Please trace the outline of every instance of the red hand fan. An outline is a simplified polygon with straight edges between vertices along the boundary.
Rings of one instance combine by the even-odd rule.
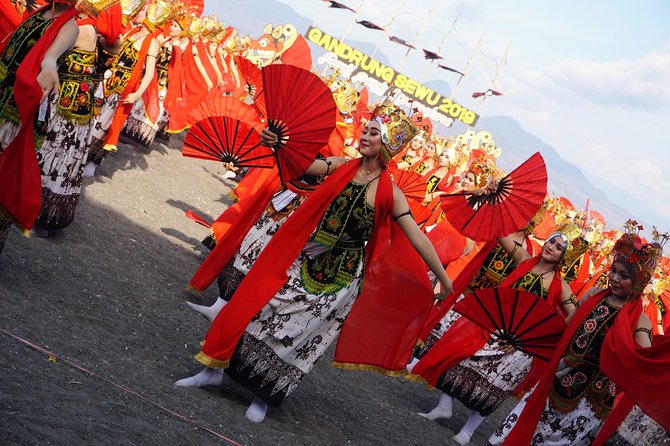
[[[462,234],[476,241],[486,241],[508,235],[524,227],[541,207],[547,192],[547,175],[546,166],[541,155],[538,151],[522,164],[500,181],[496,191],[488,194],[478,195],[466,192],[461,192],[442,196],[441,203],[447,217],[454,227]]]
[[[246,91],[253,101],[256,109],[260,115],[265,116],[265,103],[263,95],[263,82],[261,69],[248,59],[241,56],[235,56],[235,64],[242,79]]]
[[[272,167],[274,163],[274,153],[272,149],[260,145],[259,131],[263,126],[257,114],[252,108],[236,99],[229,97],[211,96],[192,111],[187,120],[190,128],[185,138],[182,154],[189,157],[219,161],[225,163],[231,163],[236,167]]]
[[[302,35],[298,35],[297,38],[290,47],[280,54],[281,61],[285,64],[296,66],[307,70],[311,70],[312,64],[312,58],[311,51],[307,42]]]
[[[278,136],[278,144],[274,147],[280,174],[283,184],[302,175],[315,159],[321,148],[327,144],[331,133],[336,125],[336,106],[330,90],[326,84],[314,74],[306,70],[289,65],[269,65],[262,69],[265,102],[266,106],[268,128]]]
[[[427,186],[425,178],[416,172],[403,170],[397,168],[397,164],[394,163],[395,169],[389,170],[389,172],[393,181],[399,188],[402,191],[406,198],[416,200],[421,202],[425,199]]]
[[[529,292],[508,288],[485,288],[467,296],[457,303],[453,309],[476,324],[489,331],[496,337],[517,349],[546,361],[550,359],[566,327],[563,317],[548,303]]]

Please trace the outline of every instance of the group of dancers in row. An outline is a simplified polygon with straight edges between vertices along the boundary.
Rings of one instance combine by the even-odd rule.
[[[370,108],[365,93],[334,77],[327,80],[341,114],[329,142],[301,178],[310,185],[302,190],[282,183],[276,169],[249,168],[234,191],[238,200],[213,223],[207,242],[212,250],[188,285],[201,293],[216,281],[220,292],[214,305],[188,304],[213,322],[195,359],[205,366],[199,373],[174,383],[182,388],[221,384],[225,374],[255,394],[245,416],[256,423],[264,420],[269,406],[279,406],[296,388],[332,344],[337,343],[334,366],[351,370],[371,370],[423,380],[441,391],[437,407],[421,416],[430,419],[451,417],[453,397],[472,410],[454,441],[466,445],[481,422],[511,396],[523,397],[488,442],[498,445],[660,444],[668,440],[669,343],[664,335],[670,319],[662,294],[669,286],[670,269],[662,247],[668,236],[654,231],[651,243],[640,237],[641,226],[631,220],[622,232],[604,232],[604,222],[588,212],[578,212],[563,199],[549,199],[532,220],[509,235],[485,241],[469,239],[452,226],[440,206],[440,196],[456,192],[482,196],[493,194],[504,174],[495,164],[496,147],[478,140],[471,148],[472,133],[448,139],[434,135],[429,121],[416,114],[410,117],[389,100]],[[33,12],[2,41],[0,60],[0,173],[6,174],[7,151],[18,145],[37,153],[42,176],[41,208],[35,226],[37,232],[64,227],[71,223],[85,170],[89,174],[115,148],[121,131],[148,145],[160,130],[181,131],[187,127],[188,111],[210,94],[227,95],[250,101],[230,51],[235,31],[212,20],[199,20],[180,4],[84,0],[76,2],[57,0]],[[454,311],[455,304],[474,291],[491,288],[523,290],[548,303],[567,325],[551,356],[541,359],[515,347]],[[406,171],[422,178],[426,188],[410,197],[396,182]],[[16,186],[10,179],[25,172],[0,177],[5,193],[0,204],[11,212],[6,192]],[[264,146],[277,147],[279,135],[264,128],[259,139]],[[9,211],[0,228],[0,247],[15,216]],[[41,97],[20,94],[24,88],[41,91]]]

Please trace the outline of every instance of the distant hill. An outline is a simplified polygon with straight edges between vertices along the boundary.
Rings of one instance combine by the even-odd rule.
[[[480,117],[475,129],[485,129],[492,133],[498,146],[503,149],[503,154],[498,163],[508,172],[537,151],[541,152],[547,164],[549,175],[549,191],[556,194],[566,196],[579,208],[584,208],[590,198],[590,209],[598,210],[605,217],[610,228],[620,228],[628,218],[633,218],[632,214],[609,200],[605,193],[592,184],[578,167],[563,159],[553,147],[532,134],[525,131],[519,123],[510,117],[499,116],[495,117]],[[298,14],[289,5],[271,0],[232,0],[220,3],[208,3],[206,14],[214,13],[223,21],[238,28],[241,33],[256,37],[261,36],[262,28],[268,23],[277,24],[292,23],[301,32],[305,32],[312,24],[312,20]],[[434,90],[448,97],[451,90],[448,84],[442,80],[430,80],[423,82]],[[438,127],[437,132],[448,136],[466,131],[466,126],[457,122],[450,128]],[[369,54],[374,50],[373,42],[361,42],[347,39],[347,44]],[[379,50],[374,57],[381,62],[389,65],[389,59]],[[311,44],[314,59],[325,53],[322,49]]]

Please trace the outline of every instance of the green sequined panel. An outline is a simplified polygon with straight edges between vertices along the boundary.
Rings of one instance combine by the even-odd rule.
[[[364,249],[365,241],[369,240],[374,226],[374,211],[367,202],[366,193],[369,185],[362,185],[350,182],[329,206],[311,240],[330,249],[312,259],[306,258],[301,267],[301,278],[305,289],[312,294],[332,294],[344,287],[349,286],[356,277],[360,265],[364,260]]]
[[[21,24],[12,35],[5,48],[4,52],[0,57],[0,121],[8,121],[16,124],[20,123],[20,119],[16,103],[14,97],[14,85],[16,78],[16,72],[20,64],[32,48],[42,36],[52,21],[48,19],[44,18],[38,14],[32,16]]]
[[[616,392],[615,386],[600,369],[599,364],[600,350],[607,331],[613,324],[620,309],[612,305],[605,299],[592,310],[579,327],[564,355],[564,362],[573,369],[560,378],[556,377],[549,395],[550,402],[557,409],[564,412],[575,410],[582,398],[586,398],[598,418],[603,419],[608,416],[613,406]]]
[[[86,124],[90,122],[93,111],[93,104],[94,86],[92,77],[95,67],[96,51],[91,52],[75,49],[64,54],[59,61],[60,90],[57,105],[57,113],[79,124]]]
[[[170,59],[171,53],[171,46],[165,45],[161,46],[156,62],[156,70],[157,82],[160,89],[166,88],[168,84],[168,67]]]
[[[134,47],[135,40],[130,39],[126,39],[116,59],[116,63],[113,70],[113,74],[105,81],[105,85],[104,87],[106,91],[122,94],[131,76],[133,70],[137,62],[138,52]]]

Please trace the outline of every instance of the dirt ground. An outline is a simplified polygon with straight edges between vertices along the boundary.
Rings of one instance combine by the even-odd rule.
[[[209,324],[185,305],[185,285],[208,251],[199,243],[208,231],[185,217],[183,212],[189,208],[212,220],[230,204],[229,193],[235,182],[221,179],[222,171],[216,163],[183,158],[180,153],[181,139],[175,136],[169,145],[156,141],[150,149],[125,144],[103,164],[94,179],[87,179],[74,223],[64,231],[47,239],[25,238],[14,230],[0,258],[0,328],[46,349],[96,374],[92,376],[59,359],[50,358],[5,333],[0,333],[0,445],[188,445],[231,444],[202,428],[210,429],[238,443],[249,445],[451,445],[453,436],[464,422],[468,411],[457,403],[453,419],[433,422],[417,417],[416,412],[430,410],[437,402],[438,394],[421,384],[366,372],[341,371],[330,366],[332,355],[327,355],[280,409],[271,409],[265,423],[255,424],[243,417],[252,395],[227,379],[222,386],[202,389],[174,388],[174,381],[200,370],[193,357]],[[483,444],[512,406],[511,402],[486,420],[471,444]],[[215,299],[216,285],[205,296],[205,302]],[[113,384],[132,389],[136,394],[127,393]]]

